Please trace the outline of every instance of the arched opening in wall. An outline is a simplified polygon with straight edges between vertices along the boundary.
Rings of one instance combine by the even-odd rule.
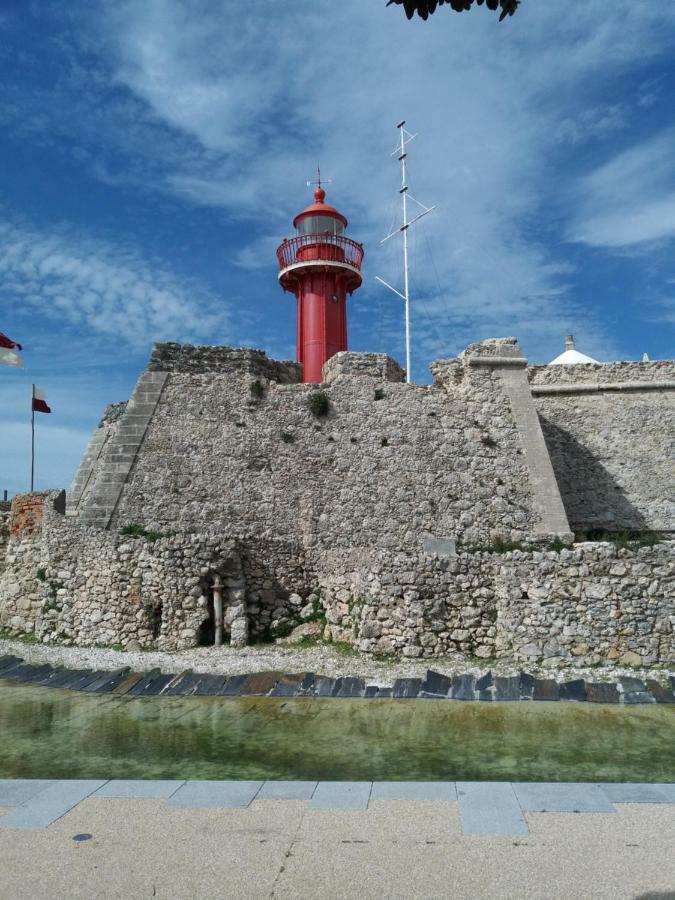
[[[159,636],[161,632],[162,621],[163,605],[161,601],[157,603],[145,603],[143,607],[146,619],[147,625],[151,633],[152,640],[156,640]]]
[[[216,617],[215,590],[219,592],[221,605],[222,645],[230,644],[232,624],[223,577],[218,570],[207,574],[200,579],[201,595],[202,599],[200,603],[204,616],[198,630],[197,639],[198,646],[216,646]]]
[[[199,582],[201,590],[201,595],[206,601],[206,605],[202,607],[203,618],[197,634],[197,643],[199,647],[213,647],[213,643],[216,627],[216,621],[215,612],[213,606],[213,576],[209,571],[209,575],[203,575]],[[200,600],[200,605],[205,601]]]
[[[248,619],[246,607],[245,585],[238,557],[236,557],[236,567],[229,558],[214,571],[208,572],[199,579],[200,594],[198,604],[201,615],[201,621],[197,630],[197,646],[218,646],[230,644],[234,646],[245,646],[248,641]]]
[[[207,600],[207,604],[203,611],[205,616],[198,630],[198,646],[213,646],[215,634],[215,618],[213,598],[213,592],[210,585],[202,585],[202,594]]]

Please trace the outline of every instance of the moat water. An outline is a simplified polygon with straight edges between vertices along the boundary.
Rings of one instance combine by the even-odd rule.
[[[438,701],[235,698],[140,698],[99,696],[4,682],[0,684],[0,777],[45,778],[396,780],[487,780],[675,782],[675,706],[622,707],[607,705],[539,702],[491,703]]]

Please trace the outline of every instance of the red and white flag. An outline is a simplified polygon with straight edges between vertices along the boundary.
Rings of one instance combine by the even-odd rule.
[[[18,367],[23,367],[23,361],[17,350],[19,351],[23,348],[19,343],[14,341],[2,332],[0,332],[0,364]]]
[[[51,413],[51,409],[46,402],[47,398],[46,393],[38,388],[34,384],[33,388],[32,407],[33,412]]]

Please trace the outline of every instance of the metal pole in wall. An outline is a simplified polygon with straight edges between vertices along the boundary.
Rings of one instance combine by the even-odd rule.
[[[221,646],[223,641],[223,582],[220,575],[216,572],[213,582],[214,621],[214,646]]]

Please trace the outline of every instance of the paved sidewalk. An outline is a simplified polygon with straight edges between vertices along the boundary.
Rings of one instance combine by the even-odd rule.
[[[33,782],[0,780],[0,900],[55,898],[210,898],[510,898],[517,900],[589,898],[662,900],[675,896],[675,797],[672,785],[522,785],[505,783],[125,782]],[[45,808],[54,813],[59,798],[67,809],[45,828]],[[39,825],[27,827],[28,810],[44,811]],[[17,828],[10,824],[18,812]]]

